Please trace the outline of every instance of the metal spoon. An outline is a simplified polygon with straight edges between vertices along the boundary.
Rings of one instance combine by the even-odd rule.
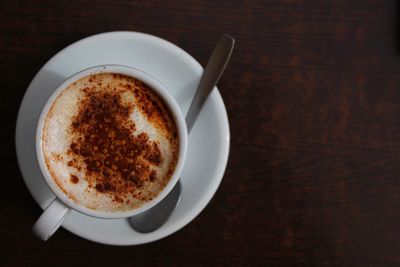
[[[231,55],[235,42],[233,37],[224,34],[219,39],[215,47],[204,71],[196,92],[186,117],[186,121],[188,132],[190,132],[198,116],[205,101],[217,83],[225,69]],[[181,185],[179,180],[170,193],[159,203],[145,212],[128,218],[131,225],[136,231],[143,233],[151,232],[157,229],[163,225],[169,217],[172,212],[175,208],[180,199]]]

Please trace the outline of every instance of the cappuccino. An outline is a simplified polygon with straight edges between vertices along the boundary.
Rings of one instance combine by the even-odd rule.
[[[60,93],[53,103],[46,117],[42,135],[42,149],[47,167],[54,181],[63,192],[73,201],[96,211],[114,212],[127,211],[137,208],[156,197],[163,189],[170,179],[176,167],[179,151],[179,141],[176,124],[172,114],[164,102],[152,89],[142,82],[129,76],[115,73],[100,73],[86,76],[71,84]]]

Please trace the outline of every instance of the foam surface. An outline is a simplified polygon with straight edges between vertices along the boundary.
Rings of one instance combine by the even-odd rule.
[[[176,127],[171,116],[162,101],[153,93],[144,88],[135,80],[126,76],[104,73],[85,77],[72,84],[61,93],[55,101],[47,116],[42,137],[42,144],[47,166],[54,180],[69,198],[76,202],[94,210],[113,212],[130,210],[139,207],[144,203],[158,195],[169,180],[176,163],[178,152],[178,143],[176,132]],[[143,179],[141,187],[137,186],[134,191],[124,192],[123,201],[115,201],[120,199],[121,189],[117,192],[108,191],[102,192],[96,189],[96,181],[105,177],[94,177],[99,174],[88,172],[84,158],[71,152],[71,144],[83,137],[78,135],[72,126],[84,108],[83,104],[87,99],[87,92],[96,94],[106,91],[111,91],[119,95],[122,103],[131,106],[129,119],[136,127],[131,133],[133,139],[143,133],[147,135],[150,142],[157,144],[162,160],[160,164],[153,164],[139,155],[139,159],[148,164],[150,170],[155,171],[155,179]],[[149,115],[143,100],[143,95],[148,96],[160,106],[163,116]],[[132,89],[139,90],[139,94]],[[71,167],[71,162],[75,163]]]

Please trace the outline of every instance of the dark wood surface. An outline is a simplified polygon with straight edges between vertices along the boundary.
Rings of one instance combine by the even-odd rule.
[[[239,265],[286,266],[400,266],[400,86],[399,3],[395,1],[198,1],[26,1],[2,0],[0,4],[0,57],[1,89],[0,166],[2,170],[0,204],[0,266],[51,264],[120,265],[132,266],[199,265],[235,266]],[[61,230],[47,242],[38,241],[29,230],[41,211],[25,187],[16,162],[14,143],[14,130],[18,106],[29,83],[41,66],[58,51],[73,42],[92,34],[116,30],[142,31],[162,37],[182,47],[204,65],[216,40],[221,33],[229,33],[237,39],[237,45],[230,63],[219,85],[229,115],[231,131],[231,150],[225,177],[215,196],[205,210],[191,223],[175,234],[157,242],[139,246],[115,247],[96,244]]]

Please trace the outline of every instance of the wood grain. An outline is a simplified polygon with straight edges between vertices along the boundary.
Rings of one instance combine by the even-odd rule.
[[[75,264],[145,266],[186,265],[245,266],[398,266],[400,262],[400,98],[399,1],[282,1],[119,1],[5,1],[0,2],[0,50],[2,82],[0,114],[3,124],[0,130],[0,166],[3,171],[2,192],[0,199],[1,227],[0,265]],[[95,244],[61,230],[46,244],[34,238],[29,229],[41,212],[24,185],[16,163],[14,144],[15,120],[20,101],[30,81],[42,65],[58,51],[71,43],[89,35],[114,30],[142,31],[162,37],[185,49],[204,65],[215,41],[221,33],[232,34],[238,41],[230,64],[219,84],[228,112],[231,130],[231,152],[224,180],[210,204],[194,221],[177,233],[160,241],[142,246],[114,247]]]

